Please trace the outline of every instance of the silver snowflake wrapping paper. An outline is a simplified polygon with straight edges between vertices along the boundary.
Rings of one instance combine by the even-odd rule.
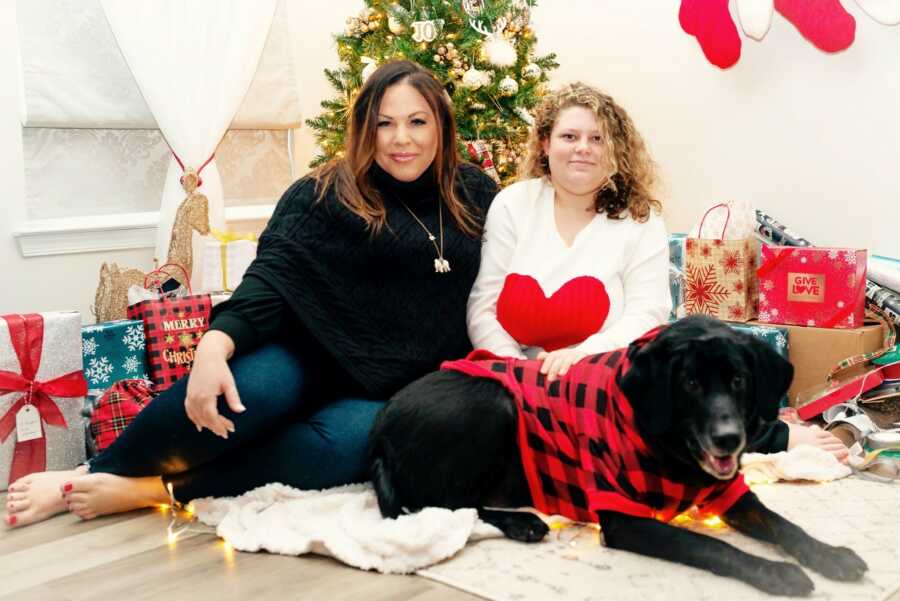
[[[37,382],[47,382],[71,372],[79,372],[83,369],[81,345],[81,315],[77,312],[47,312],[39,314],[43,317],[43,340],[40,361],[33,379]],[[66,428],[42,423],[42,428],[46,442],[46,470],[72,469],[85,460],[85,425],[82,413],[85,396],[61,397],[50,395],[51,399],[59,409],[66,423]],[[22,368],[12,343],[7,322],[0,318],[0,371],[22,374]],[[10,435],[0,443],[0,492],[7,489],[15,446],[17,442],[15,428]],[[22,392],[0,393],[0,417],[5,416],[22,396]]]
[[[139,378],[147,380],[145,337],[142,320],[118,320],[82,327],[81,332],[81,339],[84,368],[84,374],[92,394],[100,393],[119,380]]]

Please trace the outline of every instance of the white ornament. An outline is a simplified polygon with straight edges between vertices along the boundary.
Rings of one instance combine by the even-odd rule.
[[[491,78],[490,74],[484,71],[480,71],[474,67],[470,67],[463,75],[461,82],[464,87],[474,90],[486,85],[490,85]]]
[[[417,21],[411,24],[414,32],[412,38],[416,43],[428,42],[432,42],[436,39],[443,27],[444,23],[442,19],[433,20]]]
[[[515,48],[512,43],[501,35],[488,38],[484,43],[484,51],[487,58],[490,63],[498,67],[510,67],[516,64],[517,54]]]
[[[518,92],[519,88],[519,84],[515,80],[508,76],[506,76],[499,82],[498,87],[501,94],[505,96],[513,96]]]
[[[365,82],[368,78],[378,67],[378,66],[375,60],[369,57],[363,56],[360,60],[365,66],[361,72],[361,76],[362,82]]]
[[[392,4],[387,8],[388,18],[388,25],[389,29],[393,34],[398,35],[404,32],[406,28],[402,20],[409,13],[406,9],[398,4]]]
[[[495,23],[492,30],[486,28],[481,21],[470,18],[470,24],[472,28],[486,36],[483,49],[489,62],[498,67],[508,67],[512,66],[516,63],[517,57],[516,49],[510,41],[503,36],[503,32],[508,22],[506,18],[501,17]]]
[[[537,80],[542,75],[542,70],[538,64],[534,63],[528,63],[522,70],[522,75],[525,79],[532,80]]]
[[[535,121],[533,116],[524,107],[518,106],[520,107],[516,107],[514,111],[517,116],[530,126],[534,124]]]
[[[742,29],[746,35],[758,41],[762,40],[770,28],[774,9],[774,0],[737,0],[737,10],[738,16]]]

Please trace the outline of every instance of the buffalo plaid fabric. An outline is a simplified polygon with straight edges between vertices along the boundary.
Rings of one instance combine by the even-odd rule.
[[[485,351],[474,351],[467,359],[443,363],[442,368],[499,381],[508,389],[518,405],[518,436],[523,465],[535,508],[546,514],[559,514],[580,522],[597,522],[597,511],[605,510],[668,521],[695,505],[705,513],[720,514],[733,505],[748,489],[740,473],[735,479],[705,487],[690,486],[678,481],[676,475],[667,473],[638,432],[631,407],[617,383],[630,366],[626,348],[591,356],[570,367],[566,375],[551,383],[539,372],[541,361],[497,357]],[[642,346],[654,338],[662,328],[656,328],[632,344]]]
[[[152,385],[149,381],[141,379],[130,379],[118,381],[105,391],[97,403],[91,416],[90,427],[90,432],[98,452],[110,446],[126,427],[133,421],[135,417],[155,396]]]
[[[148,373],[158,392],[162,392],[190,371],[193,361],[194,350],[202,336],[208,330],[211,305],[210,295],[205,294],[174,298],[166,297],[141,301],[127,308],[128,319],[138,319],[143,321],[146,341],[147,365]]]

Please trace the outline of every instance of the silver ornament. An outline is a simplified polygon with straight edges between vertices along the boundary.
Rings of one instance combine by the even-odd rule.
[[[505,96],[513,96],[518,92],[519,88],[519,84],[515,80],[508,76],[506,76],[499,82],[498,87],[501,94]]]

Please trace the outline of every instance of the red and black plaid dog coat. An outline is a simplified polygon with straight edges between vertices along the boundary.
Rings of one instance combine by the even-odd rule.
[[[518,406],[518,436],[523,465],[535,508],[545,514],[559,514],[580,522],[597,522],[597,512],[603,510],[668,521],[695,505],[709,514],[722,514],[749,490],[741,476],[705,487],[688,486],[671,478],[638,433],[631,406],[617,384],[617,374],[624,374],[630,365],[624,348],[588,357],[571,367],[566,375],[549,384],[540,372],[541,361],[497,357],[485,351],[474,351],[467,359],[443,363],[442,368],[499,381],[509,390]],[[658,328],[649,332],[632,344],[641,346],[652,340],[663,328]]]

